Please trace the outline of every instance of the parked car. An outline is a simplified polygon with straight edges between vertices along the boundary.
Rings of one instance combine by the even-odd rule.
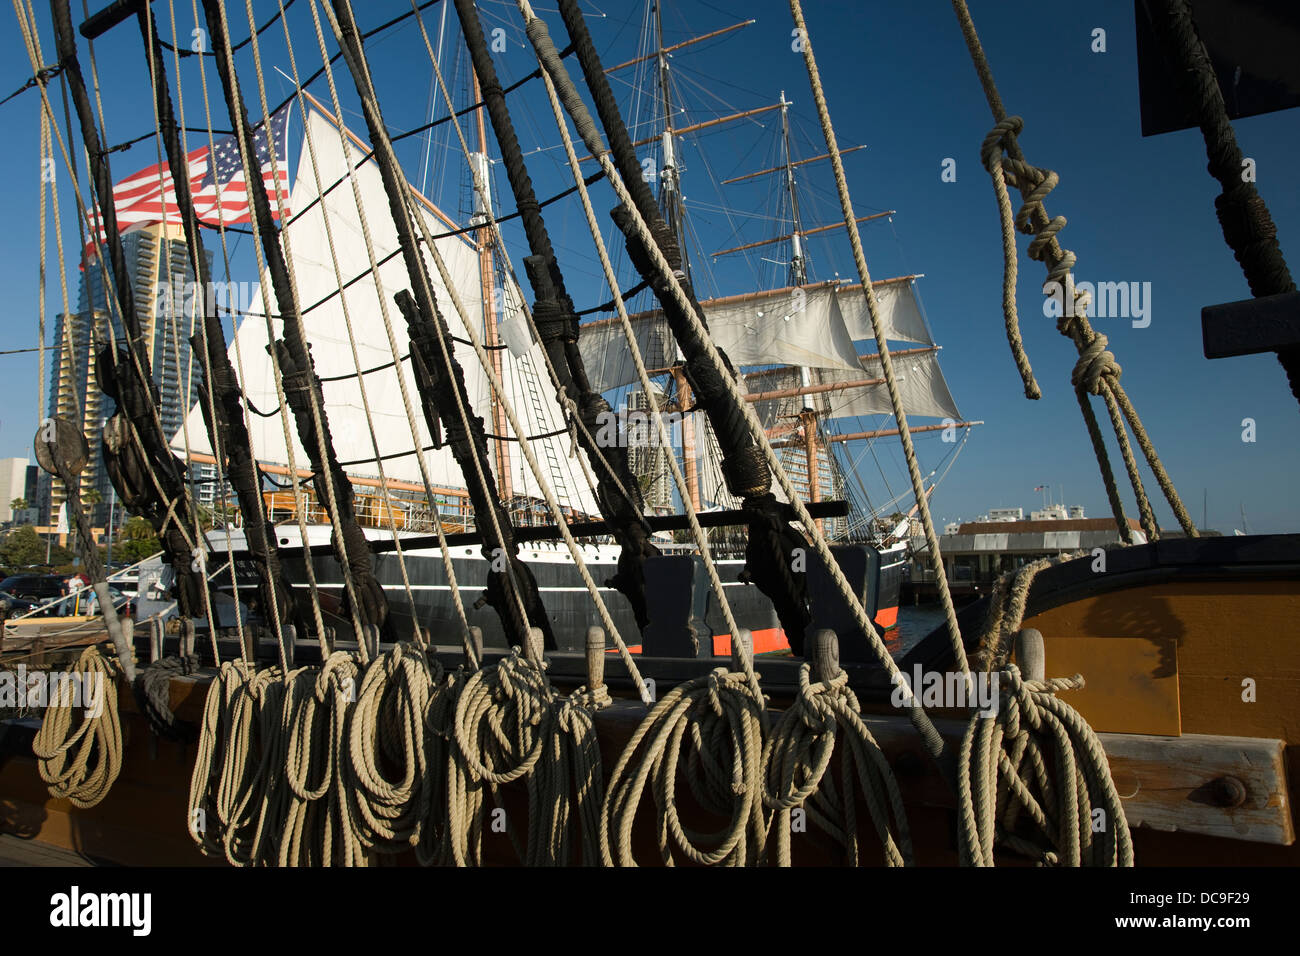
[[[64,593],[66,576],[58,575],[20,574],[7,577],[0,581],[0,592],[20,597],[41,601],[60,598]]]

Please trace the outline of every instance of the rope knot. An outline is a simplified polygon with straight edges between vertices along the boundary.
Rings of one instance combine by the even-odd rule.
[[[1082,387],[1093,395],[1101,394],[1103,377],[1108,377],[1117,382],[1123,370],[1111,352],[1106,349],[1108,341],[1104,334],[1096,333],[1090,344],[1083,350],[1072,372],[1071,381],[1075,387]]]
[[[997,123],[991,131],[986,135],[981,148],[981,158],[986,170],[992,173],[994,166],[1000,162],[1007,143],[1013,142],[1018,135],[1023,130],[1024,122],[1020,116],[1011,116]]]

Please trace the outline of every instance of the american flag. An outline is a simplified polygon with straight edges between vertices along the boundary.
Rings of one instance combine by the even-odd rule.
[[[211,151],[207,145],[188,153],[187,160],[195,212],[200,223],[213,227],[251,222],[250,201],[237,141],[233,135],[215,140]],[[167,164],[163,163],[140,171],[118,183],[112,191],[118,227],[122,234],[150,224],[164,222],[182,224],[174,186]],[[273,215],[278,215],[276,192],[288,213],[289,179],[287,159],[287,125],[290,103],[271,116],[269,141],[265,122],[254,127],[254,150]],[[102,246],[106,238],[97,210],[90,210],[90,231]],[[89,262],[94,253],[93,244],[86,247],[84,258]],[[272,148],[274,152],[276,168],[272,169]]]

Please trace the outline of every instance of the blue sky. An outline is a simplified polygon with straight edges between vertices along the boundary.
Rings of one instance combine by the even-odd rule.
[[[1196,522],[1208,500],[1208,527],[1230,533],[1247,521],[1251,531],[1300,531],[1300,507],[1294,493],[1300,423],[1282,372],[1272,354],[1210,361],[1201,354],[1200,308],[1249,296],[1248,286],[1219,232],[1201,135],[1195,129],[1143,140],[1140,136],[1133,8],[1129,0],[1066,4],[998,0],[971,4],[1007,108],[1027,121],[1020,141],[1030,162],[1056,170],[1062,182],[1046,203],[1051,214],[1068,217],[1061,243],[1077,254],[1079,280],[1150,283],[1150,325],[1136,329],[1127,318],[1097,319],[1124,371],[1123,381]],[[868,146],[845,159],[858,216],[892,208],[898,215],[861,227],[873,278],[924,272],[920,289],[952,391],[965,417],[983,420],[932,501],[937,519],[971,518],[993,506],[1037,506],[1036,485],[1052,484],[1094,516],[1108,515],[1102,483],[1068,381],[1076,353],[1042,311],[1043,266],[1022,256],[1019,286],[1022,333],[1045,396],[1027,402],[1005,341],[1001,308],[1002,261],[994,193],[977,154],[992,121],[948,2],[806,2],[806,14],[841,146]],[[664,3],[665,40],[670,43],[754,17],[756,24],[673,57],[688,122],[773,103],[782,89],[793,102],[796,154],[823,153],[801,56],[792,50],[789,8],[779,0],[684,0]],[[33,346],[37,335],[38,95],[30,90],[0,107],[8,147],[0,155],[7,227],[0,235],[0,279],[6,290],[6,349]],[[736,237],[717,204],[761,215],[773,207],[769,184],[725,188],[720,201],[712,182],[769,165],[775,130],[770,114],[687,142],[684,189],[704,244],[714,249],[763,236],[764,220],[750,221]],[[1298,114],[1288,111],[1238,121],[1235,128],[1288,253],[1300,232],[1300,192],[1293,183]],[[368,44],[386,121],[395,133],[419,125],[428,110],[429,66],[418,31],[409,20]],[[128,22],[96,45],[111,143],[152,129],[146,71],[138,30]],[[28,455],[37,416],[37,362],[30,354],[0,355],[0,456]],[[579,308],[607,299],[576,200],[549,208],[547,221]],[[469,205],[465,180],[444,128],[429,145],[428,173],[419,136],[401,142],[398,155],[411,178],[454,216]],[[594,0],[584,4],[607,64],[635,57],[644,9],[641,1]],[[508,47],[495,58],[504,80],[516,79],[534,68],[512,2],[480,2],[485,28],[504,27]],[[553,123],[535,82],[511,97],[525,150],[555,143]],[[907,488],[896,442],[881,442],[862,476],[874,500]],[[0,39],[0,94],[19,87],[31,72],[12,14]],[[740,292],[772,278],[758,260],[719,260],[710,283],[721,295]],[[831,222],[838,214],[825,164],[807,169],[804,225]],[[290,71],[283,32],[277,24],[262,36],[269,97],[278,101],[290,87],[271,67]],[[300,71],[320,66],[308,6],[301,0],[288,12]],[[528,158],[539,195],[548,196],[569,184],[558,150],[544,149]],[[843,238],[814,243],[810,252],[817,278],[854,273]],[[113,156],[114,177],[121,178],[157,161],[151,140]],[[363,30],[410,8],[405,3],[387,0],[356,6]],[[70,184],[60,159],[60,193],[69,262],[76,258]],[[199,79],[191,57],[181,73],[190,125],[198,125]],[[927,471],[950,449],[933,436],[917,439]],[[52,248],[46,306],[51,316],[61,309]],[[236,278],[255,278],[247,240],[236,254]],[[1161,525],[1174,528],[1173,516],[1144,469]],[[54,59],[47,9],[37,3],[46,62]],[[547,0],[536,6],[562,44],[563,27]],[[188,3],[176,4],[182,36],[195,27]],[[234,34],[247,36],[242,5],[230,5]],[[357,105],[341,63],[338,77],[346,108]],[[423,12],[435,42],[442,3]],[[242,80],[254,83],[248,49],[239,54]],[[1096,28],[1106,30],[1106,53],[1091,52]],[[276,10],[275,2],[255,1],[259,23]],[[1242,442],[1244,418],[1255,420],[1256,442]],[[956,182],[940,179],[946,158],[956,160]],[[630,70],[614,89],[630,105]],[[593,192],[602,216],[612,195],[604,187]],[[506,227],[507,243],[518,249],[519,231]],[[154,4],[167,34],[167,4]],[[328,102],[323,79],[310,90]],[[67,278],[76,296],[76,264]]]

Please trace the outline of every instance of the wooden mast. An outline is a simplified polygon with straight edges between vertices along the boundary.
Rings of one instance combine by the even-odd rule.
[[[483,186],[483,194],[475,197],[476,217],[484,224],[477,230],[476,239],[478,249],[485,338],[494,372],[499,382],[503,380],[503,357],[501,348],[492,348],[501,344],[498,328],[498,296],[496,292],[493,232],[486,224],[491,214],[487,154],[484,108],[480,107],[475,113],[478,143],[477,163]],[[511,456],[508,442],[497,438],[494,442],[494,458],[497,469],[498,488],[508,510],[513,496]],[[508,434],[508,424],[502,403],[493,401],[492,406],[493,433],[502,436]],[[481,97],[477,75],[471,71],[474,102],[479,102]]]
[[[654,0],[655,50],[652,55],[656,60],[663,111],[662,150],[662,167],[659,171],[659,200],[665,219],[675,236],[680,250],[683,270],[690,277],[691,267],[682,222],[684,211],[681,203],[676,155],[677,150],[676,133],[673,127],[671,94],[667,53],[663,41],[660,0]],[[698,512],[702,507],[694,412],[688,411],[693,404],[693,394],[682,367],[678,365],[671,370],[676,385],[677,403],[682,422],[683,460],[683,474],[692,508]],[[652,142],[652,138],[635,145]],[[654,397],[646,396],[652,403]]]

